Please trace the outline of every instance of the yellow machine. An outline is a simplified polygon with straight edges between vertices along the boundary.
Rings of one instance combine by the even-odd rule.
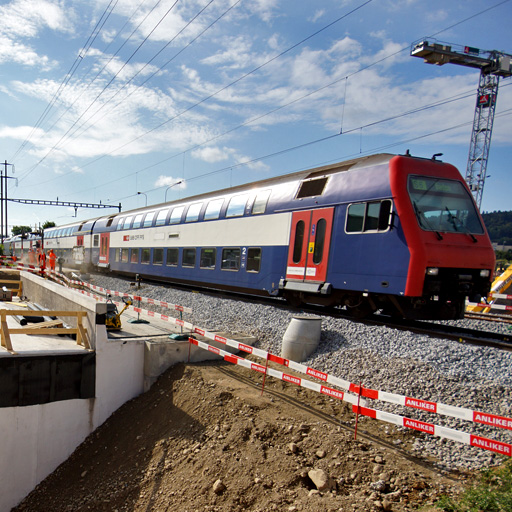
[[[133,303],[131,298],[127,297],[122,297],[122,300],[125,305],[123,309],[119,313],[116,304],[112,300],[111,294],[107,299],[107,307],[106,322],[105,320],[107,330],[121,330],[121,320],[120,318],[123,312]]]
[[[510,265],[501,275],[497,276],[493,283],[491,287],[491,291],[490,296],[488,300],[490,304],[494,302],[492,298],[492,294],[502,294],[507,292],[512,285],[512,265]],[[477,305],[468,305],[466,309],[467,312],[483,312],[488,313],[492,309],[489,307],[484,307]]]

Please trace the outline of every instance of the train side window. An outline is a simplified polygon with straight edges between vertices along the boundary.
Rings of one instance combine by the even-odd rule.
[[[247,258],[247,272],[259,272],[261,267],[261,248],[249,248]]]
[[[140,227],[142,223],[142,219],[144,214],[139,214],[137,215],[136,215],[133,223],[132,228],[138,228]]]
[[[256,195],[256,198],[252,207],[252,214],[261,214],[265,213],[267,205],[270,196],[271,190],[268,190],[260,192]]]
[[[235,196],[230,199],[228,207],[226,213],[226,217],[234,217],[241,216],[244,214],[246,203],[249,198],[249,194],[244,194]]]
[[[301,262],[303,245],[304,242],[305,224],[303,220],[301,220],[296,224],[294,245],[293,252],[293,262],[297,263]]]
[[[240,267],[240,256],[241,252],[240,248],[224,248],[222,251],[222,255],[221,270],[231,270],[238,271]]]
[[[351,204],[348,208],[347,215],[346,229],[347,233],[362,232],[363,230],[364,217],[365,213],[366,205],[365,203],[359,203],[355,204]]]
[[[120,218],[116,228],[116,230],[122,230],[124,225],[125,217],[121,217],[123,218]]]
[[[169,222],[169,224],[177,224],[181,222],[182,214],[183,216],[184,206],[178,206],[180,207],[175,207],[172,212]]]
[[[99,235],[94,235],[93,238],[93,247],[99,247]],[[79,245],[83,245],[83,238],[82,240],[82,244],[77,244]]]
[[[299,189],[297,193],[296,198],[297,199],[322,195],[324,189],[327,182],[327,177],[323,177],[314,179],[306,180],[301,183]]]
[[[367,204],[364,226],[364,231],[374,231],[378,229],[380,210],[380,202],[371,202]]]
[[[141,253],[141,263],[144,264],[149,264],[150,262],[150,248],[142,248]]]
[[[130,263],[138,263],[139,261],[139,249],[137,248],[132,248],[131,251],[130,259]]]
[[[122,248],[121,251],[121,262],[124,263],[128,263],[129,259],[129,249],[127,248]]]
[[[179,262],[179,249],[177,248],[168,248],[167,250],[166,265],[171,266],[177,266]]]
[[[166,224],[165,223],[166,218],[169,211],[170,210],[166,209],[164,210],[160,210],[157,215],[156,221],[155,222],[155,226],[158,226]]]
[[[156,248],[154,249],[153,250],[153,265],[163,265],[163,248]]]
[[[199,218],[200,211],[202,206],[202,203],[193,203],[195,204],[190,205],[187,212],[185,220],[185,222],[194,222],[198,220]]]
[[[123,226],[123,230],[126,230],[130,228],[133,217],[134,216],[129,216],[125,218],[125,221]]]
[[[223,205],[224,199],[216,199],[209,202],[206,208],[204,215],[204,220],[214,220],[219,218],[221,209]]]
[[[379,215],[378,231],[383,231],[387,230],[390,226],[391,200],[382,200]]]
[[[323,257],[324,248],[325,242],[325,238],[327,223],[325,219],[321,217],[317,223],[315,237],[315,242],[313,254],[313,263],[318,264],[322,261]]]
[[[154,217],[156,212],[148,212],[145,217],[143,223],[143,227],[148,227],[152,225]]]
[[[200,254],[200,268],[214,269],[216,265],[216,248],[202,248]]]
[[[183,251],[183,255],[182,266],[187,267],[193,267],[195,266],[196,254],[196,249],[194,248],[184,248]]]

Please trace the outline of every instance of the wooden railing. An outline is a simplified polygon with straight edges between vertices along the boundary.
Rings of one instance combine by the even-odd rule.
[[[73,311],[35,310],[14,310],[0,309],[0,334],[1,346],[13,354],[17,353],[13,349],[11,338],[11,334],[60,335],[58,334],[76,335],[76,343],[87,349],[91,348],[86,329],[83,324],[83,319],[88,313],[84,311]],[[34,324],[29,327],[15,328],[9,328],[7,324],[7,315],[12,316],[37,316],[76,317],[76,327],[72,328],[65,328],[61,321],[51,321]]]

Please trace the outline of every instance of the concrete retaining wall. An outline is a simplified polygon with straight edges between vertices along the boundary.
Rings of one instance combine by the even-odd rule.
[[[40,405],[22,407],[0,408],[0,496],[0,512],[8,512],[24,498],[40,482],[70,456],[78,445],[124,403],[143,392],[144,380],[144,342],[123,343],[108,340],[105,325],[96,325],[95,321],[97,314],[101,315],[105,310],[105,304],[97,304],[95,300],[42,279],[23,272],[22,276],[24,296],[46,308],[60,310],[87,310],[86,326],[92,343],[96,350],[96,399],[69,400]]]

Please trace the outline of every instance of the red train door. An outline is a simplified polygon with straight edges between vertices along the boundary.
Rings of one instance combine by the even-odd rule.
[[[286,278],[293,280],[322,282],[326,280],[330,242],[332,227],[334,208],[323,208],[296,212],[292,213],[292,222],[287,265]]]
[[[100,245],[99,266],[107,266],[109,263],[109,233],[101,233],[100,236]]]

